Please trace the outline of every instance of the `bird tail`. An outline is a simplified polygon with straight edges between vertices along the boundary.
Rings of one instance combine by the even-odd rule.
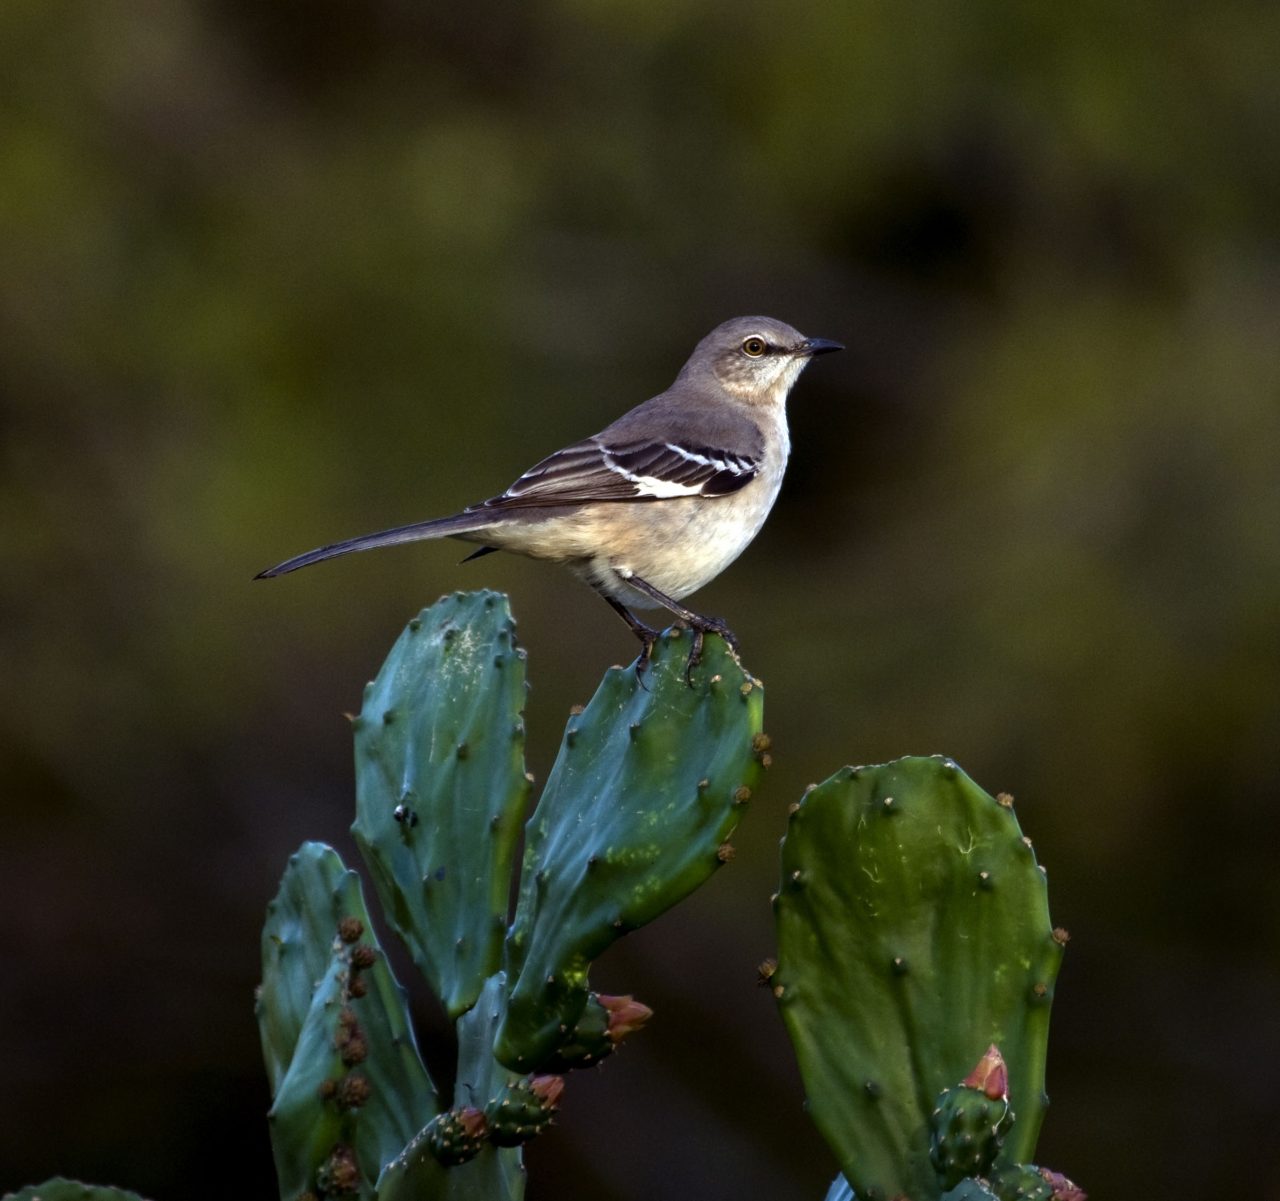
[[[270,578],[285,574],[321,561],[353,552],[402,543],[460,535],[494,524],[494,515],[469,512],[463,512],[451,516],[414,523],[333,543],[296,556],[258,573],[256,579]]]

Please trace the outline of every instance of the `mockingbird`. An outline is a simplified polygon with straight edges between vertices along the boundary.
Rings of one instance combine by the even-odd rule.
[[[844,348],[829,339],[806,338],[788,324],[767,317],[743,317],[726,321],[701,340],[669,389],[637,406],[596,435],[554,453],[525,472],[505,492],[452,515],[348,539],[298,555],[260,573],[257,578],[273,577],[349,552],[424,539],[450,537],[481,544],[468,560],[499,549],[559,563],[590,585],[616,610],[643,644],[635,669],[642,676],[658,635],[630,610],[667,608],[694,631],[688,671],[699,663],[705,633],[719,633],[736,652],[738,642],[723,620],[701,616],[678,603],[726,569],[756,536],[777,497],[790,448],[784,401],[812,356]]]

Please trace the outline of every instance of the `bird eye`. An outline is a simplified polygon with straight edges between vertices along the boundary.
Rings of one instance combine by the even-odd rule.
[[[767,349],[767,345],[763,338],[756,336],[751,336],[744,340],[742,344],[742,349],[745,354],[750,357],[759,357],[763,355]]]

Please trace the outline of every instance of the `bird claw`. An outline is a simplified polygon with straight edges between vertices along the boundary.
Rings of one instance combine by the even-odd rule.
[[[706,633],[712,633],[722,638],[736,659],[739,654],[739,644],[737,638],[721,618],[703,618],[696,624],[690,623],[693,635],[693,642],[686,664],[685,674],[686,682],[690,688],[694,687],[692,676],[694,669],[701,663]]]
[[[637,630],[636,632],[642,643],[642,650],[635,662],[634,669],[637,681],[645,691],[650,691],[645,683],[644,676],[651,662],[653,650],[659,636],[657,631],[644,627],[643,632]]]

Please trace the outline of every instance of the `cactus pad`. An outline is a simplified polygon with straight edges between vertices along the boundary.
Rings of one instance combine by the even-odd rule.
[[[648,922],[690,893],[730,857],[724,848],[760,771],[762,687],[747,675],[719,637],[708,638],[700,671],[686,680],[687,641],[670,630],[660,638],[643,684],[629,667],[609,670],[586,710],[572,717],[537,810],[529,821],[517,915],[507,942],[507,966],[513,982],[506,1019],[500,1029],[495,1052],[503,1063],[520,1072],[538,1069],[577,1022],[586,1002],[589,962],[621,935]]]
[[[346,1181],[355,1173],[358,1191],[367,1198],[382,1166],[437,1112],[436,1094],[416,1049],[403,994],[374,939],[358,880],[329,846],[308,842],[291,859],[276,897],[269,905],[262,940],[262,982],[255,1005],[272,1094],[271,1135],[282,1198],[291,1199],[316,1188],[319,1174]]]
[[[400,1154],[387,1166],[377,1184],[377,1201],[522,1201],[525,1177],[519,1148],[499,1148],[487,1142],[474,1157],[456,1166],[443,1166],[431,1145],[439,1133],[429,1126],[408,1143]],[[467,1109],[475,1113],[505,1088],[508,1074],[495,1060],[492,1053],[493,1036],[505,1006],[505,979],[500,973],[487,980],[476,1004],[457,1022],[459,1054],[454,1113]]]
[[[113,1187],[91,1185],[78,1181],[57,1177],[38,1185],[28,1186],[16,1192],[4,1194],[3,1201],[144,1201],[137,1193]]]
[[[811,1112],[861,1201],[906,1194],[916,1201],[936,1201],[943,1191],[929,1158],[930,1118],[938,1091],[962,1078],[988,1043],[998,1043],[1007,1061],[1010,1100],[1020,1119],[1006,1139],[1000,1161],[1030,1159],[1045,1106],[1043,1087],[1049,1008],[1062,951],[1049,922],[1046,882],[1010,808],[983,792],[948,759],[911,757],[878,767],[844,769],[810,792],[793,812],[782,855],[782,884],[776,900],[780,961],[772,983],[799,1060]]]
[[[451,1017],[456,1018],[474,1003],[485,980],[499,967],[515,851],[530,786],[525,773],[523,710],[526,692],[524,652],[518,648],[506,597],[484,591],[446,596],[410,622],[365,694],[361,715],[355,722],[357,810],[353,831],[389,917]]]
[[[944,1193],[941,1201],[998,1201],[997,1197],[983,1182],[973,1179],[963,1179],[953,1188]]]
[[[989,1185],[999,1201],[1087,1201],[1087,1194],[1073,1182],[1059,1173],[1030,1164],[1010,1164],[997,1168],[990,1176]]]

